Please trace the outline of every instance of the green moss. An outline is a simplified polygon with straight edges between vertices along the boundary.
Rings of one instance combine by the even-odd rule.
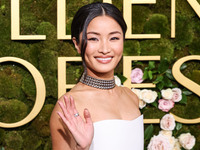
[[[39,49],[47,49],[56,51],[60,49],[60,43],[58,39],[57,41],[57,34],[55,26],[54,26],[49,22],[41,22],[39,26],[36,29],[36,33],[39,35],[46,35],[46,40],[40,42],[40,43],[41,48]]]
[[[186,112],[185,113],[185,108],[186,106],[182,104],[178,103],[177,103],[173,106],[175,107],[171,110],[170,111],[174,114],[178,116],[178,117],[185,118]]]
[[[11,98],[20,98],[21,96],[21,83],[22,77],[21,75],[14,72],[13,71],[11,67],[7,68],[0,70],[0,86],[1,88],[0,93],[0,97]]]
[[[124,47],[123,55],[128,56],[136,56],[134,55],[139,56],[141,52],[140,46],[140,43],[138,41],[134,40],[125,40]]]
[[[178,14],[176,16],[176,36],[174,40],[174,44],[176,49],[181,49],[188,45],[190,45],[193,40],[194,34],[193,27],[192,29],[192,24],[189,17]]]
[[[200,70],[193,70],[191,76],[191,80],[192,80],[196,83],[200,85],[200,77],[199,79],[200,75]]]
[[[71,42],[63,42],[61,47],[58,52],[59,57],[70,56],[77,56],[78,55],[79,56],[74,46]]]
[[[156,55],[161,56],[161,60],[162,59],[166,58],[169,62],[173,59],[174,49],[173,45],[172,44],[169,40],[165,39],[161,38],[163,39],[155,40],[145,40],[140,43],[141,49],[141,55],[151,55],[149,56]]]
[[[22,102],[18,100],[14,99],[13,100],[1,101],[0,102],[0,118],[1,122],[8,123],[12,123],[22,120],[27,115],[27,111],[28,109],[26,105]]]
[[[162,118],[163,115],[164,117],[165,113],[158,109],[154,107],[145,107],[144,111],[143,109],[144,118],[147,119],[158,119]]]
[[[188,1],[178,0],[176,0],[176,12],[180,13],[185,16],[194,17],[196,14],[192,7],[190,5]]]
[[[76,84],[78,81],[81,75],[84,70],[83,69],[82,63],[81,62],[75,63],[77,62],[73,62],[69,64],[67,64],[66,73],[66,80],[67,84]]]
[[[54,51],[51,51],[47,49],[46,49],[42,50],[42,51],[39,56],[39,65],[40,71],[44,73],[49,75],[53,75],[57,74],[57,59],[58,53]]]
[[[0,145],[2,145],[4,141],[6,133],[5,130],[4,130],[0,128]]]
[[[42,110],[37,117],[31,124],[31,126],[36,132],[40,137],[48,137],[50,136],[49,121],[51,114],[52,111],[54,107],[54,105],[50,104],[46,104],[43,108]]]
[[[200,55],[200,41],[199,37],[196,37],[189,46],[189,50],[190,54],[195,55]]]
[[[27,74],[26,77],[25,75],[22,81],[22,89],[26,95],[27,97],[27,99],[31,99],[31,100],[35,101],[36,95],[36,87],[33,77],[32,78],[31,74]]]
[[[132,8],[132,32],[135,33],[142,33],[143,31],[144,24],[145,24],[149,16],[152,12],[151,11],[148,7],[143,6],[133,5]]]
[[[15,131],[11,131],[7,133],[5,137],[5,141],[6,145],[5,149],[7,150],[11,150],[22,149],[23,145],[22,146],[23,142],[23,139],[20,134],[19,132]]]
[[[194,119],[199,118],[200,110],[200,102],[199,97],[198,97],[194,95],[190,96],[187,96],[187,104],[185,108],[185,114],[186,114],[184,118]]]
[[[196,140],[195,147],[194,145],[194,150],[199,150],[200,144],[200,125],[198,124],[196,125],[190,125],[190,130],[191,134],[195,136]]]
[[[170,35],[170,29],[168,19],[165,15],[159,14],[153,14],[145,24],[144,27],[144,32],[148,34],[161,34],[162,37],[169,37]]]
[[[23,149],[26,150],[36,150],[42,145],[42,141],[41,137],[36,134],[33,130],[24,130],[23,132],[22,130],[23,144]]]
[[[47,74],[43,74],[44,82],[45,80],[46,92],[46,96],[49,97],[50,96],[54,98],[57,98],[57,88],[58,90],[57,85],[57,80],[56,76]]]

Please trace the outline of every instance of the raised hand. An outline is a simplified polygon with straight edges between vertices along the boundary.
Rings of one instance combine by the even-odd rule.
[[[77,110],[75,106],[74,100],[73,99],[71,95],[69,98],[66,96],[64,96],[64,104],[62,101],[58,101],[60,108],[61,106],[62,112],[57,112],[58,114],[61,118],[64,123],[68,128],[72,134],[77,143],[77,149],[85,150],[89,149],[90,146],[93,138],[94,133],[94,129],[93,124],[89,111],[86,109],[84,109],[84,113],[83,111],[85,121],[80,117]]]

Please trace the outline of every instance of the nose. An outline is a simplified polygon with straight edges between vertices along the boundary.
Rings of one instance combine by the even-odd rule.
[[[103,40],[105,41],[102,41],[100,46],[99,49],[99,53],[101,53],[105,54],[110,53],[111,50],[109,42],[107,40]]]

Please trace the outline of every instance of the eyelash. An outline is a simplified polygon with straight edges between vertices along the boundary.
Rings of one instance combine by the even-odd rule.
[[[98,41],[98,39],[96,38],[90,38],[87,40],[92,41]]]
[[[119,40],[119,38],[117,37],[112,37],[111,40]]]

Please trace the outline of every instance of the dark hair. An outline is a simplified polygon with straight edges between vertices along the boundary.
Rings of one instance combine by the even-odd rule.
[[[127,28],[127,26],[125,22],[121,13],[118,8],[111,4],[107,3],[106,3],[96,2],[98,3],[94,3],[86,5],[80,8],[75,15],[72,22],[71,29],[71,36],[76,38],[76,41],[79,45],[80,41],[79,36],[82,31],[81,48],[81,55],[83,62],[85,61],[84,54],[85,56],[85,51],[87,44],[87,36],[86,31],[87,33],[87,28],[89,24],[95,17],[102,16],[104,15],[109,16],[118,22],[118,23],[122,29],[124,37],[125,39],[125,35]]]

